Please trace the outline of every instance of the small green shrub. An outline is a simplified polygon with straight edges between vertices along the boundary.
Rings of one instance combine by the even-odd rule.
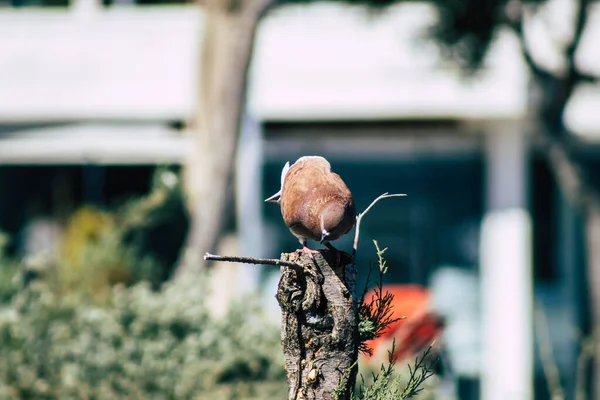
[[[18,286],[16,285],[15,278],[20,269],[19,263],[7,257],[5,250],[10,240],[9,236],[0,231],[0,304],[7,304],[18,291]]]
[[[56,267],[47,269],[47,275],[46,279],[54,285],[54,291],[64,297],[76,302],[90,302],[101,305],[107,304],[112,298],[112,287],[117,284],[130,285],[143,280],[150,280],[154,275],[157,268],[156,262],[150,257],[142,257],[135,246],[124,244],[122,231],[114,215],[89,206],[85,206],[76,211],[69,220],[66,226]]]
[[[393,357],[395,346],[395,339],[388,353],[387,365],[382,364],[379,371],[370,370],[370,366],[364,363],[359,363],[359,370],[367,369],[371,376],[360,373],[355,392],[351,395],[351,400],[402,400],[418,397],[422,399],[433,398],[430,378],[434,377],[434,366],[438,361],[438,357],[431,354],[433,344],[420,355],[416,357],[414,364],[399,368]],[[365,286],[359,302],[359,332],[360,340],[359,351],[366,355],[372,355],[372,350],[367,346],[367,341],[379,337],[389,325],[404,318],[394,318],[393,306],[394,294],[384,291],[383,284],[383,277],[387,272],[387,263],[384,258],[384,254],[387,248],[380,249],[378,242],[373,240],[378,258],[378,281],[376,285],[373,298],[368,302],[364,299],[367,292],[367,286]],[[370,272],[366,282],[368,286],[370,276]]]
[[[116,289],[114,295],[114,307],[106,308],[74,304],[60,299],[39,281],[15,297],[9,307],[0,310],[0,388],[0,398],[30,399],[162,399],[173,398],[182,399],[203,398],[212,391],[229,396],[238,383],[247,382],[242,391],[250,397],[252,382],[274,382],[281,393],[285,393],[285,376],[279,342],[279,330],[263,319],[257,306],[248,299],[232,308],[226,318],[218,319],[211,316],[205,306],[202,284],[192,282],[168,284],[162,291],[154,292],[144,283],[128,289]],[[225,384],[229,384],[229,390],[222,389]]]

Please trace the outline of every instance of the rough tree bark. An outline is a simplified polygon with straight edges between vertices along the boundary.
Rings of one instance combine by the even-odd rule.
[[[348,254],[323,250],[312,257],[300,251],[282,254],[281,260],[298,264],[303,268],[282,267],[280,280],[276,296],[282,311],[282,330],[281,337],[289,389],[288,400],[311,399],[348,399],[356,381],[359,340],[356,290],[355,286],[356,268]]]
[[[248,68],[251,58],[257,25],[275,0],[203,0],[202,4],[204,12],[204,21],[199,80],[199,102],[194,120],[190,127],[194,145],[192,154],[186,165],[185,178],[191,224],[187,239],[175,274],[180,276],[188,271],[199,270],[204,264],[203,253],[214,248],[222,227],[227,199],[227,191],[231,181],[234,157],[237,145],[242,116],[246,102]]]
[[[590,0],[578,0],[572,38],[564,48],[565,72],[561,74],[550,72],[535,62],[522,29],[524,22],[522,8],[511,25],[520,39],[524,59],[532,73],[534,81],[541,93],[541,101],[536,108],[544,153],[551,171],[562,193],[583,217],[587,264],[586,269],[591,300],[591,309],[594,334],[597,334],[600,321],[600,196],[595,188],[589,181],[585,170],[572,150],[571,146],[577,139],[571,135],[564,123],[565,109],[579,83],[598,83],[597,77],[580,72],[574,59],[588,19]],[[593,376],[595,399],[600,400],[600,344],[595,345],[595,370]]]

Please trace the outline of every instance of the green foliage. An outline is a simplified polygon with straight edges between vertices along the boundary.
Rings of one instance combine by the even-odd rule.
[[[129,286],[141,281],[149,281],[156,290],[168,277],[170,268],[177,258],[186,233],[188,224],[185,212],[179,178],[175,172],[165,168],[157,168],[153,178],[152,190],[146,195],[134,198],[109,210],[104,210],[90,206],[84,206],[74,212],[66,222],[60,248],[56,258],[45,260],[41,269],[56,294],[75,302],[92,302],[98,305],[105,305],[112,300],[112,287],[121,284]]]
[[[228,315],[221,319],[210,316],[205,305],[204,290],[199,282],[180,282],[167,285],[162,291],[154,292],[144,283],[128,289],[114,290],[114,307],[105,308],[63,301],[52,293],[43,282],[38,282],[15,297],[9,307],[0,310],[0,388],[0,398],[68,399],[72,398],[123,399],[207,398],[206,393],[224,396],[245,395],[247,399],[252,397],[253,383],[262,382],[269,383],[268,390],[285,394],[285,383],[278,329],[265,321],[255,303],[247,299],[232,307]]]
[[[250,298],[233,305],[226,316],[219,319],[208,312],[202,279],[169,283],[160,288],[160,283],[166,276],[156,274],[169,260],[157,260],[154,253],[145,250],[153,246],[158,233],[172,237],[172,225],[187,227],[172,218],[174,213],[182,214],[182,198],[176,174],[160,169],[155,176],[152,190],[148,195],[133,199],[108,211],[88,206],[80,208],[66,222],[58,254],[20,261],[4,258],[3,249],[8,239],[0,235],[0,300],[0,369],[0,399],[126,399],[208,398],[215,399],[246,399],[283,398],[287,392],[278,328],[264,320],[256,300]]]
[[[393,356],[395,349],[395,339],[389,352],[387,366],[382,364],[379,373],[372,373],[372,378],[369,383],[365,382],[364,377],[361,373],[361,383],[350,399],[355,400],[383,400],[406,399],[412,398],[424,391],[426,381],[434,375],[433,368],[438,361],[437,357],[431,357],[432,344],[420,357],[416,357],[414,364],[407,366],[408,379],[404,381],[396,366]],[[377,251],[379,272],[379,280],[374,290],[374,295],[370,302],[365,302],[366,286],[359,302],[359,330],[360,340],[359,351],[372,355],[372,350],[367,346],[366,341],[379,337],[389,325],[404,318],[392,318],[393,314],[392,303],[395,295],[383,291],[383,277],[388,268],[384,255],[387,248],[380,249],[378,242],[373,240]]]
[[[445,57],[459,65],[464,71],[473,72],[480,68],[498,28],[505,20],[505,13],[506,5],[511,0],[434,0],[430,2],[437,9],[438,19],[428,32],[427,36],[435,40],[442,50]],[[375,11],[381,10],[393,4],[410,2],[410,0],[346,0],[342,2],[353,5],[364,5]]]
[[[504,20],[504,16],[506,5],[510,0],[438,0],[433,2],[438,11],[438,21],[431,29],[432,36],[441,46],[446,56],[457,63],[464,69],[468,71],[474,71],[481,67],[482,62],[494,37],[495,32]]]
[[[428,347],[421,357],[416,357],[415,361],[413,365],[408,364],[409,378],[403,391],[402,392],[402,399],[409,399],[421,393],[424,389],[423,383],[428,379],[434,375],[433,369],[435,365],[439,360],[437,357],[432,360],[429,358],[433,344]]]
[[[179,253],[188,232],[189,222],[181,180],[178,172],[166,167],[158,167],[153,176],[152,188],[149,194],[131,200],[120,206],[116,213],[116,217],[124,242],[138,250],[139,254],[152,258],[157,264],[158,268],[153,271],[152,279],[153,285],[158,285],[169,278],[179,258]]]
[[[91,206],[81,206],[64,223],[59,247],[56,252],[35,255],[24,260],[11,259],[6,256],[4,250],[9,241],[8,237],[0,232],[0,304],[5,303],[15,294],[20,285],[27,285],[31,280],[44,279],[58,297],[75,302],[91,302],[97,305],[107,305],[112,299],[112,287],[121,284],[129,286],[141,281],[150,281],[155,289],[168,278],[168,272],[177,257],[188,227],[187,217],[184,211],[183,197],[177,173],[165,168],[157,168],[153,178],[152,188],[149,194],[135,198],[106,210]]]
[[[135,247],[124,243],[122,231],[114,215],[86,205],[74,213],[67,224],[63,238],[58,261],[55,268],[50,268],[46,271],[48,281],[52,282],[56,293],[75,302],[92,302],[96,304],[104,304],[110,301],[112,297],[111,292],[113,286],[117,284],[130,285],[143,280],[152,280],[158,267],[152,258],[141,256]]]
[[[372,400],[395,399],[400,399],[401,390],[400,387],[400,379],[395,379],[394,368],[395,362],[392,355],[394,350],[395,342],[388,354],[388,365],[386,366],[382,364],[380,372],[373,375],[371,384],[367,385],[362,374],[361,375],[361,384],[353,399],[360,400]]]
[[[373,373],[370,382],[366,383],[363,375],[361,374],[361,383],[351,398],[353,400],[401,400],[413,398],[418,395],[426,395],[426,389],[425,382],[433,376],[433,368],[438,360],[430,356],[432,345],[420,356],[416,357],[414,364],[407,366],[408,379],[404,380],[398,371],[393,358],[393,354],[395,350],[395,341],[391,349],[388,353],[388,357],[387,366],[382,364],[379,373]]]
[[[10,300],[17,291],[17,286],[15,283],[15,277],[19,271],[19,263],[7,257],[5,250],[10,240],[9,236],[0,231],[0,305],[9,302]]]
[[[394,297],[391,293],[383,291],[383,277],[387,270],[387,263],[383,256],[387,248],[380,249],[377,241],[373,240],[377,251],[379,270],[379,280],[377,285],[374,290],[374,296],[369,302],[365,302],[365,297],[367,290],[366,286],[359,301],[359,334],[360,340],[359,351],[367,354],[372,355],[372,351],[365,342],[379,337],[388,326],[402,319],[403,318],[393,318],[393,313],[392,304]],[[367,286],[369,283],[369,276],[367,279]]]

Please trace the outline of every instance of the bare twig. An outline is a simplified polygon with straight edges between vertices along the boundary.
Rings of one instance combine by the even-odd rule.
[[[593,190],[589,189],[594,187],[590,184],[589,179],[579,165],[573,162],[568,152],[564,143],[554,138],[547,133],[543,138],[549,160],[549,165],[553,171],[557,181],[558,181],[563,193],[572,204],[587,214],[594,206],[600,202],[600,196]]]
[[[586,73],[579,71],[578,70],[576,77],[577,81],[581,83],[587,83],[596,84],[600,81],[600,77],[593,74]]]
[[[576,65],[575,60],[575,54],[578,48],[586,26],[588,21],[590,0],[577,0],[578,6],[572,38],[565,49],[565,59],[567,63],[567,77],[575,82],[597,83],[599,78],[595,75],[582,72]]]
[[[552,400],[562,400],[566,398],[561,383],[559,370],[553,352],[552,346],[546,314],[544,310],[543,305],[538,303],[535,308],[535,332],[537,337],[540,356],[544,373]]]
[[[590,337],[586,337],[581,340],[581,349],[577,361],[575,392],[575,400],[586,400],[586,387],[587,381],[586,379],[590,361],[594,358],[596,344],[593,335]]]
[[[204,256],[204,260],[218,261],[227,262],[233,262],[249,264],[266,265],[281,266],[285,266],[290,267],[296,269],[302,269],[302,267],[298,264],[277,259],[269,259],[248,257],[234,256],[226,256],[214,255],[207,252]]]
[[[358,246],[359,237],[360,231],[360,224],[363,218],[377,202],[381,200],[386,198],[397,197],[405,197],[407,194],[392,194],[384,193],[375,199],[363,212],[358,214],[356,220],[356,225],[355,236],[353,246],[353,259],[356,260],[356,254]]]
[[[524,5],[514,2],[507,7],[507,24],[516,34],[519,40],[522,53],[525,62],[535,76],[542,78],[552,77],[552,73],[539,65],[534,59],[531,53],[531,51],[526,39],[523,27],[525,23],[525,18],[523,6]]]
[[[580,71],[575,64],[575,55],[588,19],[589,12],[588,8],[590,0],[578,0],[578,8],[574,24],[573,35],[571,39],[564,45],[564,54],[567,65],[566,77],[576,82],[597,83],[600,79],[598,76]],[[520,44],[524,60],[534,75],[542,79],[555,77],[551,71],[544,68],[536,62],[532,56],[530,47],[526,39],[523,27],[525,23],[524,8],[523,4],[511,1],[507,7],[507,24],[515,33],[518,37]]]
[[[590,0],[580,0],[576,2],[578,6],[574,29],[573,36],[570,42],[567,46],[565,50],[565,56],[567,60],[570,64],[570,68],[575,68],[574,63],[574,57],[582,37],[584,29],[587,23],[588,17],[589,12],[588,7],[590,3]]]

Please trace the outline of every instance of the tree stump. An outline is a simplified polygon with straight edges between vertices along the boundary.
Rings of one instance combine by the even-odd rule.
[[[329,399],[348,399],[356,381],[359,340],[356,290],[355,286],[356,268],[351,261],[351,256],[344,252],[325,250],[311,255],[299,251],[292,253],[282,253],[281,260],[298,264],[303,268],[281,267],[281,276],[276,296],[282,311],[282,323],[281,342],[284,354],[289,389],[288,400]]]

